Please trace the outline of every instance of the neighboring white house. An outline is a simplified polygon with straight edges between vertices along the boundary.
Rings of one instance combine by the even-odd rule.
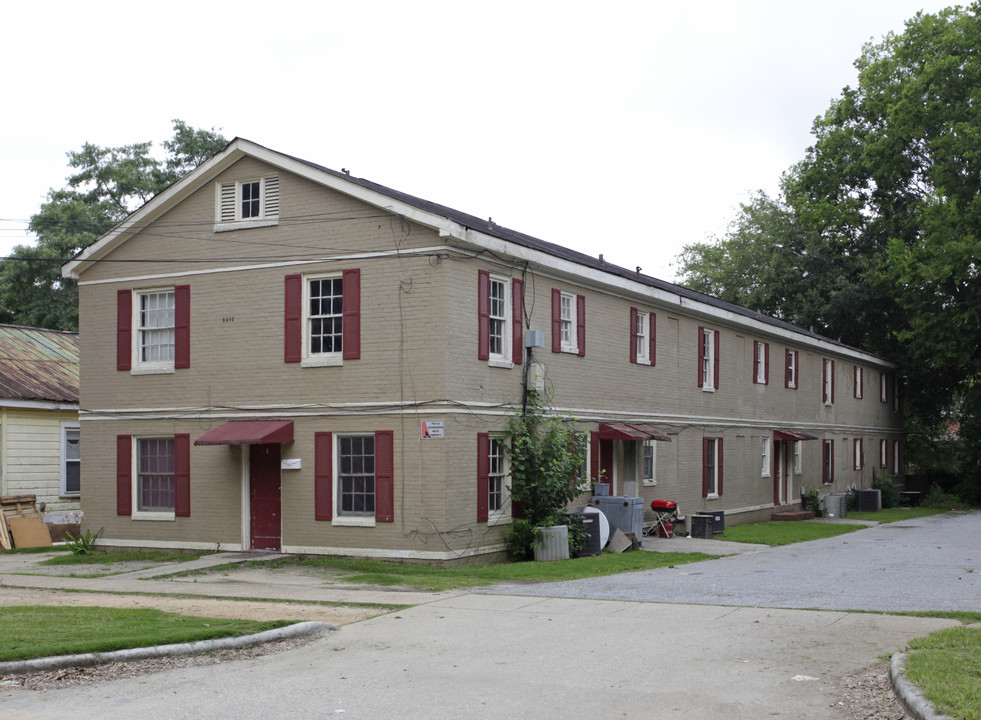
[[[37,328],[0,325],[0,495],[34,494],[47,522],[59,522],[67,513],[80,511],[80,456],[78,334]]]

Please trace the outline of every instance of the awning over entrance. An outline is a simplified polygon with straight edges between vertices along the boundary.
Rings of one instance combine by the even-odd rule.
[[[230,445],[277,444],[294,442],[293,420],[233,420],[207,432],[194,442],[195,446],[206,445]]]
[[[626,424],[601,424],[599,427],[599,438],[604,439],[633,440],[642,440],[672,441],[668,436],[644,425]]]
[[[791,441],[813,440],[818,438],[817,437],[797,430],[774,430],[774,440]]]

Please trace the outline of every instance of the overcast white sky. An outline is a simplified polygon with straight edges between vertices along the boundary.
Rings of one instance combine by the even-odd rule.
[[[51,188],[61,188],[68,173],[65,154],[87,142],[109,146],[170,139],[172,118],[235,136],[483,217],[520,231],[669,280],[675,276],[674,262],[683,245],[720,234],[753,189],[775,190],[781,173],[805,154],[813,119],[857,77],[853,65],[864,42],[897,31],[918,11],[934,12],[956,3],[922,0],[710,0],[682,2],[430,1],[206,2],[139,3],[95,1],[8,3],[0,52],[5,104],[0,117],[0,253],[30,240],[25,225]]]

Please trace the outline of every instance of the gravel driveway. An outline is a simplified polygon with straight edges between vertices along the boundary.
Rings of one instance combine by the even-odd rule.
[[[761,607],[844,610],[912,611],[935,610],[981,610],[981,512],[943,514],[867,528],[842,536],[742,554],[689,565],[582,580],[509,587],[498,592],[515,595]]]

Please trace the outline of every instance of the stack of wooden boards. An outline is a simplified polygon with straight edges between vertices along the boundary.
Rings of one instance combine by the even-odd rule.
[[[13,548],[42,547],[51,546],[52,542],[49,530],[37,508],[35,495],[0,496],[0,549],[7,550]]]

